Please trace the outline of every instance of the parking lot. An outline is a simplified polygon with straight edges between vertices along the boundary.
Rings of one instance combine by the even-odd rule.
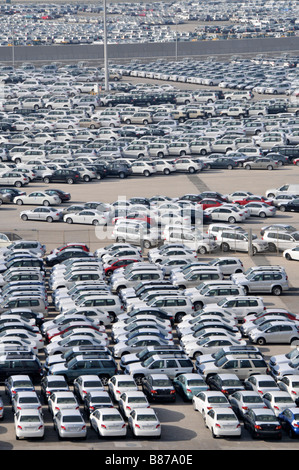
[[[103,121],[98,129],[82,129],[75,114],[67,120],[67,128],[45,129],[45,123],[57,124],[57,118],[48,119],[50,111],[44,101],[40,119],[34,119],[37,110],[32,110],[33,120],[19,119],[16,110],[10,109],[11,125],[21,125],[8,136],[4,130],[4,142],[2,146],[3,166],[8,163],[4,155],[18,155],[22,159],[27,148],[37,149],[43,153],[32,158],[47,162],[46,175],[38,179],[28,180],[21,189],[27,193],[42,192],[56,188],[71,194],[71,200],[54,206],[59,210],[65,211],[72,205],[80,207],[89,202],[99,202],[108,207],[116,201],[128,201],[132,198],[151,198],[157,195],[180,199],[184,195],[196,195],[210,190],[226,196],[236,191],[249,191],[254,195],[265,197],[267,190],[280,187],[285,184],[296,185],[298,181],[299,167],[290,160],[272,171],[246,168],[246,146],[235,149],[235,165],[233,169],[213,167],[210,155],[216,152],[212,147],[207,153],[188,154],[188,160],[197,161],[201,168],[196,171],[175,171],[171,174],[154,172],[147,176],[144,172],[131,174],[126,178],[115,176],[83,181],[84,165],[76,167],[77,171],[81,170],[79,184],[68,184],[64,181],[50,181],[53,168],[47,165],[56,163],[59,167],[61,162],[48,155],[55,149],[73,150],[67,156],[69,161],[82,158],[100,159],[99,146],[95,146],[94,154],[88,150],[88,142],[76,142],[72,148],[68,138],[63,145],[56,145],[55,132],[75,140],[84,140],[84,135],[90,137],[90,142],[95,141],[101,129],[111,132],[127,128],[128,136],[131,129],[138,144],[145,142],[141,138],[147,135],[145,121],[132,126],[124,120],[109,127],[113,120]],[[291,439],[285,431],[280,441],[266,440],[253,440],[241,421],[241,437],[213,439],[211,431],[206,428],[201,414],[195,411],[191,402],[186,402],[178,395],[175,403],[152,403],[152,407],[156,412],[162,427],[161,439],[134,438],[130,428],[126,437],[117,439],[99,438],[89,424],[87,414],[82,413],[87,425],[86,440],[67,439],[62,442],[53,428],[53,421],[46,404],[42,401],[45,426],[45,436],[43,440],[16,440],[11,405],[1,385],[0,390],[4,403],[4,418],[0,425],[0,448],[4,450],[36,449],[43,450],[87,450],[130,451],[139,450],[166,451],[200,450],[295,449],[298,441]],[[49,223],[21,218],[21,213],[36,206],[11,202],[0,206],[1,232],[15,233],[25,240],[37,240],[46,246],[47,253],[61,245],[73,242],[86,243],[92,253],[116,241],[104,236],[107,231],[97,224],[70,223],[62,219]],[[198,254],[197,261],[208,262],[215,257],[233,256],[240,259],[245,270],[253,266],[282,266],[287,272],[289,287],[281,296],[266,293],[262,296],[267,309],[281,308],[298,315],[299,273],[296,261],[288,261],[282,254],[282,250],[265,250],[252,256],[247,253],[233,250],[227,253],[222,246],[212,253]],[[282,116],[277,115],[271,120],[257,114],[251,119],[269,126],[264,132],[279,134],[272,148],[269,143],[263,147],[254,141],[254,149],[260,151],[261,147],[268,153],[278,144],[288,148],[296,149],[296,144],[287,142],[286,137],[296,133],[298,122],[296,95],[291,95],[294,99],[289,101],[285,94],[263,93],[255,91],[252,102],[263,101],[268,105],[275,103],[291,104],[292,113],[287,107]],[[254,236],[261,237],[260,227],[270,224],[286,224],[299,228],[299,212],[277,209],[273,217],[264,218],[251,216],[235,223]],[[241,127],[250,121],[249,116],[234,116],[230,119],[220,110],[214,118],[219,131],[227,121],[234,126],[230,130],[235,140]],[[188,137],[188,127],[182,122],[174,124],[171,118],[164,127],[167,145],[181,137]],[[290,344],[267,344],[258,346],[267,362],[274,355],[290,352]],[[133,78],[123,77],[119,83],[123,85],[126,79],[134,84],[139,82],[162,85],[166,83],[165,77],[140,77],[136,74]],[[122,155],[111,159],[120,161],[129,168],[131,163],[151,162],[154,157],[139,155],[129,158]],[[204,85],[185,80],[178,84],[180,89],[204,90]],[[89,109],[91,116],[84,115],[84,119],[100,115],[101,110],[111,111],[110,107],[99,106]],[[52,293],[48,290],[50,304],[48,320],[53,319],[58,313],[52,301]],[[175,161],[178,169],[180,159],[185,155],[164,155],[163,162]],[[198,140],[204,133],[202,128],[211,118],[206,115],[201,121],[192,119],[203,126],[196,131]],[[50,144],[33,145],[43,133],[49,134]],[[24,168],[29,174],[30,166],[36,168],[37,162],[26,165],[26,159],[20,163],[15,160],[18,169]],[[296,77],[291,72],[288,88],[292,92],[296,90]],[[161,129],[168,111],[182,110],[182,106],[175,105],[161,116]],[[123,153],[130,144],[130,140],[119,141]],[[229,159],[229,153],[222,150],[219,160]],[[174,343],[179,344],[175,324],[173,329]],[[101,159],[109,166],[110,158],[102,153]],[[107,325],[106,332],[110,339],[112,325]],[[46,359],[42,350],[38,353],[42,362]],[[143,257],[147,259],[149,248],[144,248]],[[95,96],[88,93],[83,95],[92,101]],[[152,124],[149,128],[157,131],[157,124]],[[27,122],[32,125],[30,133],[26,128]],[[208,224],[204,224],[202,232],[208,231]],[[18,144],[11,142],[16,137],[20,138]],[[112,231],[113,225],[109,218],[108,226]],[[226,94],[230,88],[228,83],[224,88]],[[247,112],[250,106],[242,100]],[[5,105],[3,120],[7,119]],[[69,92],[75,88],[66,86]],[[39,394],[39,384],[35,387]],[[83,412],[82,402],[79,409]],[[144,133],[138,134],[141,129]]]
[[[154,451],[165,450],[226,449],[295,449],[297,444],[285,435],[281,442],[267,441],[253,441],[247,432],[242,430],[242,437],[238,439],[223,439],[213,440],[209,431],[205,428],[201,416],[195,412],[191,404],[184,402],[179,396],[175,404],[153,404],[163,426],[162,437],[160,441],[136,439],[128,437],[124,439],[110,440],[104,439],[102,443],[92,430],[88,429],[87,441],[67,441],[58,443],[57,435],[53,429],[50,415],[45,406],[44,414],[46,426],[45,441],[34,441],[35,448],[48,450],[60,448],[66,449],[95,450],[102,449],[115,451],[123,449],[130,450],[150,449]],[[202,189],[217,190],[223,194],[242,188],[249,188],[256,194],[263,194],[269,186],[276,187],[283,183],[296,181],[298,177],[298,168],[286,168],[281,172],[271,173],[271,179],[270,186],[266,172],[255,172],[254,179],[249,181],[247,171],[241,169],[231,173],[216,171],[210,174],[187,176],[173,176],[165,182],[164,178],[156,178],[151,181],[136,177],[130,180],[130,185],[122,181],[118,181],[113,184],[107,180],[82,186],[72,186],[72,201],[81,202],[84,194],[84,201],[97,199],[107,203],[116,199],[116,194],[121,197],[150,196],[162,193],[171,197],[177,196],[180,187],[180,194],[198,192]],[[289,277],[291,288],[289,292],[277,298],[270,296],[265,296],[266,305],[285,308],[293,312],[297,311],[299,276],[296,262],[289,262],[280,255],[269,254],[250,258],[245,254],[237,254],[244,263],[245,268],[260,264],[280,264],[285,267]],[[1,424],[1,449],[32,449],[32,441],[16,441],[13,426],[13,415],[10,409],[10,405],[5,401],[5,419]],[[21,209],[2,206],[1,211],[5,211],[5,230],[12,230],[16,227],[21,230],[26,223],[19,222],[18,213]],[[39,240],[46,243],[51,248],[57,245],[57,230],[39,231]],[[274,354],[286,352],[290,349],[287,345],[267,346],[260,348],[267,358]],[[298,215],[279,214],[277,222],[298,225]],[[65,226],[65,241],[72,240],[73,227]],[[258,220],[250,222],[250,226],[254,231],[258,231],[261,224]],[[99,240],[93,242],[92,249],[94,250],[107,244]],[[31,223],[30,229],[40,228],[38,223]],[[35,188],[44,188],[44,186],[36,183]],[[80,233],[86,230],[82,226]],[[56,243],[50,243],[53,238]],[[203,260],[210,258],[206,255]],[[61,188],[66,189],[62,184]]]

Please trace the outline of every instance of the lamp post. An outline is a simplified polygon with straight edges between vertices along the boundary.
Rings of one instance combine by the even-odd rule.
[[[107,44],[107,30],[106,11],[106,0],[103,0],[103,8],[104,28],[104,64],[105,84],[105,90],[108,91],[109,91],[109,76],[108,63]]]

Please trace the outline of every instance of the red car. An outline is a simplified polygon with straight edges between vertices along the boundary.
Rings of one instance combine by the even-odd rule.
[[[260,196],[251,195],[251,196],[246,197],[245,199],[239,200],[235,200],[234,203],[237,203],[241,205],[245,205],[251,202],[260,202],[265,203],[269,205],[273,205],[273,201],[267,198]]]
[[[50,254],[55,254],[69,248],[76,248],[81,249],[86,252],[88,252],[90,251],[88,246],[86,244],[82,243],[75,243],[70,242],[70,243],[65,244],[51,251]]]
[[[108,265],[104,265],[104,270],[106,275],[108,276],[112,275],[115,270],[120,268],[125,267],[130,264],[137,262],[141,262],[140,261],[139,259],[129,258],[122,258],[124,259],[119,259]]]
[[[216,199],[211,199],[205,198],[207,199],[204,199],[198,203],[202,208],[204,210],[208,208],[215,207],[217,207],[223,205],[223,202],[220,201]]]
[[[79,322],[73,322],[69,324],[65,325],[60,328],[54,329],[47,332],[47,339],[49,342],[53,338],[57,336],[61,336],[65,333],[71,331],[75,328],[75,329],[82,328],[89,328],[96,331],[103,332],[103,328],[100,326],[94,326],[87,323],[82,323],[78,321]]]
[[[249,321],[253,321],[257,319],[264,318],[268,318],[266,317],[272,314],[281,316],[281,320],[288,319],[289,319],[298,323],[299,319],[298,315],[292,313],[284,309],[275,309],[268,308],[270,309],[264,309],[264,312],[261,313],[257,315],[248,315],[248,316],[244,318],[243,322]]]

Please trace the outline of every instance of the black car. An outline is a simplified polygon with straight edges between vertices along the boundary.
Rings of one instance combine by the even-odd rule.
[[[21,357],[16,355],[15,357],[10,356],[9,358],[1,357],[0,360],[0,383],[5,383],[5,380],[14,375],[28,375],[32,381],[33,384],[39,384],[43,376],[43,369],[41,364],[39,360],[36,356],[32,358],[31,356],[25,357],[26,356]]]
[[[265,438],[282,439],[282,427],[280,423],[271,410],[262,408],[260,409],[251,409],[246,412],[243,417],[244,424],[244,428],[248,430],[252,437],[253,438],[258,438],[267,439]]]
[[[289,162],[292,163],[294,159],[299,158],[299,147],[297,146],[288,145],[286,146],[276,146],[270,150],[272,151],[270,152],[274,151],[287,157]]]
[[[232,394],[237,391],[242,390],[244,390],[244,387],[241,381],[236,377],[231,376],[231,374],[214,374],[207,379],[207,383],[211,390],[221,391],[223,393],[227,396]],[[227,377],[225,376],[228,375]]]
[[[44,177],[43,180],[44,183],[47,184],[54,182],[59,182],[63,183],[72,184],[80,182],[80,176],[79,172],[73,170],[63,169],[58,169],[60,170],[55,170],[52,174]]]
[[[146,376],[142,380],[142,390],[146,396],[149,401],[169,401],[174,402],[176,399],[176,391],[171,381],[167,375],[163,374],[154,374]]]
[[[127,177],[131,175],[132,174],[132,170],[128,165],[122,164],[116,162],[114,163],[108,163],[106,167],[107,172],[106,175],[108,177],[118,177],[122,179]]]
[[[91,254],[80,249],[67,249],[54,255],[55,254],[49,256],[45,258],[46,265],[51,267],[54,266],[59,263],[63,262],[68,259],[73,258],[82,258],[86,257],[86,258],[91,256]]]
[[[206,161],[206,166],[209,170],[209,168],[214,169],[232,169],[237,167],[238,165],[236,161],[227,157],[221,157],[214,159],[210,159],[207,163]]]
[[[62,202],[67,202],[71,200],[71,194],[66,192],[59,189],[51,189],[49,190],[45,190],[45,193],[52,196],[55,195],[56,195],[60,198]]]
[[[288,202],[279,206],[279,209],[284,212],[299,212],[299,198],[297,199],[291,200]]]
[[[0,130],[5,131],[5,132],[8,131],[15,131],[16,129],[13,123],[5,121],[0,121]]]
[[[107,170],[105,166],[103,165],[97,164],[94,164],[90,165],[86,165],[86,168],[89,170],[96,172],[97,178],[99,180],[107,176]]]

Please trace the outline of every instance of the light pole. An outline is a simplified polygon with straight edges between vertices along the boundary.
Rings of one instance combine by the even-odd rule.
[[[107,44],[107,30],[106,11],[106,0],[103,0],[103,8],[104,28],[104,64],[105,84],[105,90],[108,91],[109,91],[109,76],[108,63]]]

